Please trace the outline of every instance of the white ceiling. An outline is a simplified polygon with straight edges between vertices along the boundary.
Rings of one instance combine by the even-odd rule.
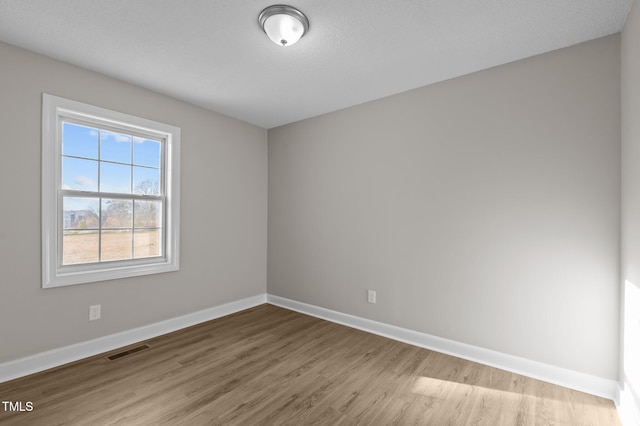
[[[257,24],[257,17],[262,9],[279,1],[259,0],[0,0],[0,40],[169,95],[220,113],[266,128],[270,128],[368,101],[621,31],[633,0],[285,0],[306,14],[310,22],[310,31],[294,46],[283,48],[272,43]]]

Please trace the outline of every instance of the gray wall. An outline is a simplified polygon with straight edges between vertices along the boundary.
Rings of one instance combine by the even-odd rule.
[[[640,415],[640,336],[640,160],[640,52],[638,48],[640,37],[640,4],[636,0],[629,14],[622,36],[621,54],[622,58],[622,201],[622,271],[623,297],[622,301],[623,313],[623,358],[621,372],[621,381],[638,415]],[[640,417],[635,420],[640,421]]]
[[[269,130],[269,201],[268,292],[275,295],[606,378],[617,379],[619,294],[620,160],[620,39],[618,34],[278,128]],[[366,289],[377,290],[378,304],[366,303]]]
[[[11,46],[0,43],[0,112],[2,133],[0,163],[0,334],[0,362],[125,330],[266,292],[267,196],[267,131],[146,90]],[[182,129],[181,172],[181,268],[179,272],[45,290],[41,289],[40,244],[41,168],[41,92],[48,93],[178,126]],[[88,323],[89,304],[102,304],[102,320]]]

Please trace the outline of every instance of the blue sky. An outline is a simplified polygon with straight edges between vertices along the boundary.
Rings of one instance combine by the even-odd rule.
[[[131,136],[65,122],[63,126],[62,155],[62,188],[85,191],[99,191],[130,194],[142,181],[149,180],[155,183],[160,183],[161,145],[160,141]],[[74,198],[70,200],[67,196],[64,210],[80,210],[89,209],[88,201],[96,201],[85,198]]]

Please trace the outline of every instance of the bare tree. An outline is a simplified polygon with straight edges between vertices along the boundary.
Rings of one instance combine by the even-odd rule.
[[[150,178],[146,180],[142,181],[133,189],[136,194],[149,195],[159,195],[160,191],[159,190],[159,183],[157,180],[153,182]]]
[[[145,228],[155,228],[160,226],[159,206],[160,202],[153,200],[136,200],[135,205],[135,215],[134,222],[136,227]],[[148,179],[139,183],[135,188],[135,193],[145,195],[159,195],[159,182]]]
[[[119,200],[115,199],[113,200],[103,200],[102,219],[102,226],[110,228],[131,228],[132,200]]]

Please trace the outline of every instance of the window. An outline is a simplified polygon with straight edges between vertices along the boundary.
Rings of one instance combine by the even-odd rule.
[[[179,270],[179,156],[180,128],[50,95],[43,93],[43,146],[42,203],[43,287],[54,287]]]

